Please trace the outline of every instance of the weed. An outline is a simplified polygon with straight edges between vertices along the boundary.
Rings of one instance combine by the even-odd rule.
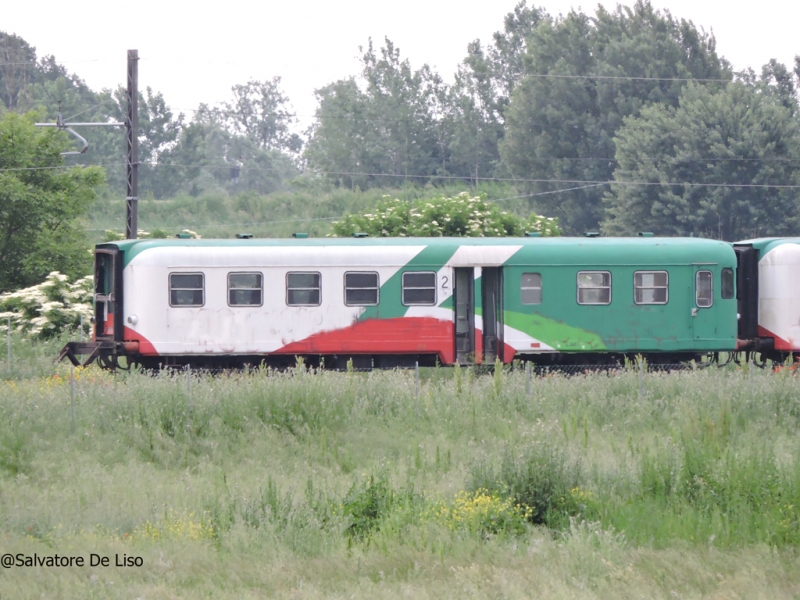
[[[357,482],[352,486],[342,502],[344,516],[348,518],[350,522],[346,530],[348,537],[353,540],[363,540],[379,529],[381,521],[391,509],[395,499],[395,492],[385,478],[371,475],[364,480]]]
[[[475,491],[482,489],[490,490],[512,500],[515,505],[525,506],[526,519],[535,524],[545,524],[552,527],[561,528],[569,524],[568,518],[578,512],[578,502],[573,501],[572,490],[580,490],[581,475],[580,463],[569,461],[565,453],[548,444],[539,443],[528,446],[520,452],[515,452],[510,447],[506,449],[498,471],[481,463],[473,467],[468,489]]]

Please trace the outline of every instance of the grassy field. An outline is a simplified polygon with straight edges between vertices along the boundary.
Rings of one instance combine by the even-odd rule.
[[[110,566],[14,567],[0,571],[0,598],[372,598],[379,597],[448,598],[795,598],[800,596],[800,389],[794,371],[727,368],[668,374],[638,372],[533,377],[529,385],[523,370],[478,374],[470,369],[426,369],[418,388],[413,372],[315,373],[303,369],[214,376],[180,373],[109,375],[90,368],[76,372],[72,402],[69,367],[51,365],[55,346],[17,343],[11,368],[0,368],[0,555],[109,557]],[[142,561],[142,566],[114,566],[125,558]]]

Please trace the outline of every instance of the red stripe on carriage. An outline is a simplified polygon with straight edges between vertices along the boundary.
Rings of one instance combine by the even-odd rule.
[[[759,337],[766,337],[774,339],[774,346],[776,350],[795,350],[791,343],[776,335],[765,328],[759,325],[758,328],[758,333]]]
[[[139,353],[142,355],[159,355],[152,343],[139,333],[126,326],[124,328],[124,341],[139,341]]]
[[[431,317],[403,317],[390,319],[368,319],[340,329],[316,333],[302,340],[290,343],[274,352],[278,354],[345,354],[349,353],[378,354],[439,354],[441,361],[446,364],[454,363],[454,338],[453,323]]]
[[[420,354],[438,354],[443,364],[451,364],[455,363],[453,322],[429,317],[403,317],[390,319],[374,319],[358,322],[348,327],[314,334],[305,339],[288,344],[275,352],[277,354]],[[505,343],[504,348],[504,363],[511,363],[516,352],[514,348]],[[476,330],[476,349],[479,353],[482,349],[482,336],[480,330]]]

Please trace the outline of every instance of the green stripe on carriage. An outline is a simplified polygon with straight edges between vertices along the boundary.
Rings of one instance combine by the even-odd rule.
[[[598,334],[552,319],[547,318],[537,313],[527,314],[511,311],[504,311],[504,324],[528,335],[558,350],[567,351],[589,351],[606,350],[607,346]]]
[[[404,316],[410,307],[402,305],[402,275],[405,271],[414,270],[424,270],[438,272],[451,258],[463,243],[463,238],[445,238],[453,241],[449,245],[432,244],[428,245],[384,283],[381,287],[379,306],[368,306],[358,321],[380,318],[394,318]]]

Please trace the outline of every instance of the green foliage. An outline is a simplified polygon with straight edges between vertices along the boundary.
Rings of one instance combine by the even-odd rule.
[[[526,507],[526,516],[531,523],[547,525],[559,529],[569,524],[569,517],[581,514],[581,507],[576,498],[581,490],[582,475],[579,463],[570,461],[563,452],[547,444],[535,444],[519,452],[507,448],[498,471],[489,465],[478,463],[473,466],[468,490],[486,489],[511,499],[514,504]]]
[[[532,180],[561,180],[562,184],[531,183],[527,186],[534,192],[581,186],[580,182],[589,182],[581,189],[538,197],[537,203],[543,210],[560,216],[562,224],[570,233],[596,229],[603,218],[602,198],[607,187],[591,183],[611,180],[616,165],[614,161],[614,136],[626,117],[639,115],[643,108],[651,105],[676,106],[686,78],[731,79],[731,73],[726,61],[717,56],[713,37],[700,31],[691,23],[657,10],[646,0],[639,0],[631,7],[618,6],[612,13],[600,6],[594,17],[574,11],[564,16],[540,21],[528,38],[522,78],[516,86],[505,114],[506,130],[500,153],[508,170],[517,178]]]
[[[543,8],[528,6],[523,0],[504,18],[504,29],[493,34],[493,44],[484,47],[478,39],[468,45],[467,54],[455,75],[455,84],[448,90],[447,109],[442,126],[448,137],[448,172],[478,180],[482,177],[508,177],[508,171],[500,156],[500,145],[505,134],[506,113],[512,94],[524,70],[523,59],[526,52],[526,41],[540,22],[549,17]]]
[[[316,91],[319,104],[305,155],[312,170],[345,187],[395,186],[402,181],[424,184],[428,176],[447,174],[446,154],[447,138],[439,119],[445,100],[445,87],[440,77],[426,65],[417,70],[412,69],[408,60],[401,60],[399,50],[386,38],[385,46],[376,53],[371,40],[361,56],[363,89],[354,78],[336,81]]]
[[[342,502],[344,516],[350,520],[346,530],[349,537],[355,540],[363,540],[380,527],[380,522],[390,512],[395,498],[395,494],[387,480],[382,477],[370,476],[364,480],[356,483],[352,486]]]
[[[629,234],[639,230],[731,238],[792,232],[796,194],[789,189],[717,188],[716,183],[793,185],[798,107],[796,74],[772,59],[758,78],[750,71],[737,74],[744,91],[726,86],[734,78],[728,62],[717,54],[714,37],[644,0],[609,11],[600,6],[594,14],[575,11],[556,17],[521,0],[488,43],[471,42],[450,86],[428,64],[415,69],[388,38],[380,49],[370,41],[361,52],[361,72],[317,89],[319,107],[304,140],[293,129],[297,123],[279,77],[232,86],[232,99],[214,106],[201,104],[190,120],[172,111],[163,96],[149,88],[139,96],[140,198],[209,199],[251,193],[277,195],[289,190],[305,196],[302,202],[273,201],[286,216],[281,236],[298,228],[287,222],[314,212],[319,220],[335,216],[304,199],[342,187],[358,195],[361,190],[474,182],[475,190],[489,180],[516,182],[525,210],[559,216],[561,226],[571,234],[602,227],[612,234]],[[94,91],[50,56],[38,59],[34,47],[15,35],[0,33],[0,112],[38,110],[41,119],[54,120],[60,102],[65,117],[98,122],[124,119],[124,89]],[[106,163],[109,189],[124,189],[124,137],[114,128],[93,128],[88,154],[68,157],[65,164]],[[35,275],[19,285],[32,284],[52,268],[77,275],[65,265],[49,265],[56,250],[71,244],[58,238],[44,260],[26,252]],[[649,183],[676,182],[678,187],[608,185],[641,177]],[[326,222],[312,222],[309,233],[327,234]],[[483,235],[509,228],[495,219]],[[545,232],[547,223],[531,223],[526,229]],[[703,92],[685,90],[701,79]],[[287,204],[304,204],[293,211],[283,209]],[[422,235],[438,234],[434,225]]]
[[[232,89],[234,99],[232,103],[224,103],[215,112],[229,131],[247,137],[261,148],[280,150],[296,153],[300,151],[302,142],[298,135],[290,133],[290,127],[295,121],[294,114],[290,112],[289,101],[280,88],[281,77],[275,77],[270,81],[262,81],[250,80],[246,85],[235,85]]]
[[[773,187],[753,187],[761,184],[794,185],[798,182],[794,159],[800,155],[800,140],[793,108],[794,98],[782,96],[772,86],[734,82],[718,93],[703,85],[690,85],[683,89],[677,109],[656,105],[642,109],[640,117],[628,119],[618,132],[616,141],[618,166],[614,173],[615,180],[648,182],[661,185],[614,185],[606,198],[609,213],[603,228],[611,234],[630,235],[640,231],[651,231],[665,235],[698,235],[732,241],[766,235],[791,235],[800,224],[796,190]],[[715,183],[724,183],[727,187],[716,187]]]
[[[152,234],[157,230],[163,230],[169,238],[188,227],[202,234],[204,238],[231,238],[237,233],[247,232],[257,237],[288,237],[295,232],[306,232],[312,237],[323,237],[331,232],[331,222],[351,213],[372,212],[386,195],[409,202],[430,197],[431,190],[417,187],[383,190],[379,188],[364,191],[335,187],[321,180],[305,176],[292,184],[292,189],[264,194],[248,191],[230,194],[223,190],[194,197],[184,193],[168,200],[139,199],[139,226]],[[93,242],[101,242],[107,229],[119,236],[125,234],[120,228],[120,213],[125,199],[105,193],[96,201],[87,225],[93,232]],[[512,185],[486,182],[480,185],[471,195],[485,194],[491,204],[492,198],[506,198],[517,195]],[[503,208],[518,215],[531,214],[525,199],[503,200]],[[464,190],[463,185],[442,187],[437,190],[444,196],[455,196]]]
[[[92,307],[93,293],[93,276],[86,276],[70,284],[67,276],[57,272],[51,272],[41,284],[16,291],[0,295],[0,331],[8,331],[7,320],[10,316],[12,330],[29,339],[46,339],[59,336],[65,332],[74,332],[79,329],[82,321],[86,332],[88,332],[93,311]]]
[[[280,77],[267,82],[252,81],[232,87],[233,101],[214,107],[201,104],[190,123],[183,114],[172,111],[161,93],[148,88],[139,94],[139,195],[165,198],[182,192],[196,195],[210,191],[251,189],[265,193],[281,188],[285,182],[298,174],[292,156],[296,157],[301,145],[299,136],[288,131],[295,118],[288,108],[288,100],[279,89]],[[125,88],[94,92],[78,76],[71,74],[50,55],[37,60],[35,49],[19,37],[0,32],[0,53],[4,58],[0,68],[0,115],[5,108],[17,112],[37,110],[41,120],[54,121],[60,108],[65,118],[93,122],[124,121],[127,98]],[[90,147],[84,155],[66,157],[67,164],[106,164],[108,185],[117,191],[125,187],[125,136],[119,128],[98,127],[85,134]],[[239,177],[234,177],[231,167],[239,167]]]
[[[103,182],[103,170],[97,167],[60,169],[64,162],[59,153],[66,148],[65,135],[53,129],[38,129],[34,127],[35,114],[23,116],[7,112],[0,120],[0,236],[0,293],[39,282],[52,270],[62,271],[73,278],[87,273],[91,267],[91,253],[87,248],[86,238],[79,221],[87,212],[95,197],[95,188]]]
[[[501,210],[498,206],[487,201],[485,196],[471,196],[466,191],[454,197],[440,197],[429,199],[420,199],[410,203],[397,199],[387,198],[380,202],[373,211],[347,216],[344,220],[333,222],[332,229],[336,236],[348,236],[354,233],[361,232],[374,236],[402,237],[407,236],[432,237],[445,236],[489,237],[522,235],[527,231],[538,231],[544,236],[561,235],[557,220],[533,214],[527,221],[517,216]]]
[[[251,134],[240,134],[230,130],[235,127],[224,110],[201,106],[194,121],[181,129],[175,145],[164,149],[159,155],[157,167],[153,167],[153,176],[160,185],[151,190],[158,199],[184,194],[196,197],[205,194],[232,193],[242,190],[249,190],[261,193],[269,193],[283,188],[288,181],[298,175],[297,169],[289,155],[270,146],[277,141],[260,139],[260,125],[248,122],[248,126],[256,129]]]

